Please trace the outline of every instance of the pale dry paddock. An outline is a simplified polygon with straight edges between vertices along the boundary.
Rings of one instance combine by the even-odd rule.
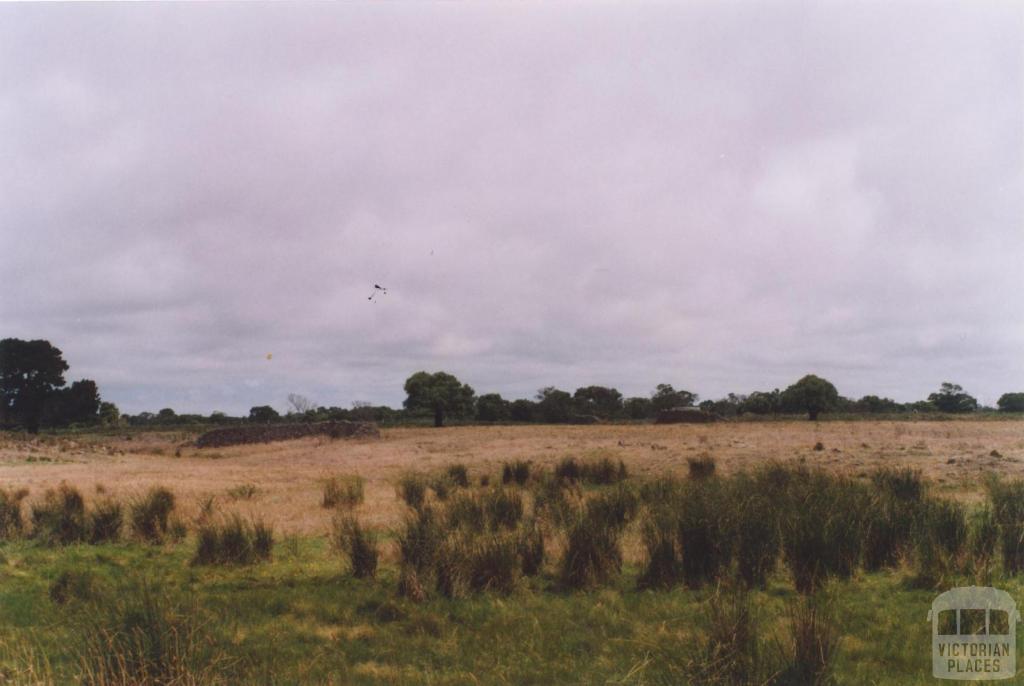
[[[586,457],[597,455],[623,460],[633,474],[686,473],[686,458],[709,453],[725,473],[754,466],[769,459],[804,459],[810,464],[856,476],[882,465],[919,468],[942,489],[968,498],[978,493],[982,478],[990,471],[1024,478],[1024,421],[966,421],[742,422],[701,425],[493,426],[385,429],[380,439],[333,440],[319,437],[286,442],[200,450],[189,446],[190,436],[176,432],[135,434],[134,438],[94,436],[28,441],[0,434],[0,487],[30,488],[29,503],[63,480],[95,498],[98,486],[114,497],[131,497],[156,484],[173,489],[187,517],[194,513],[203,499],[214,496],[221,511],[257,512],[281,533],[319,534],[328,531],[331,513],[320,506],[322,477],[337,474],[358,474],[366,480],[366,501],[356,512],[372,528],[397,525],[405,509],[395,494],[395,481],[406,471],[434,472],[455,461],[467,465],[474,483],[485,472],[500,481],[501,463],[520,458],[549,467],[565,456]],[[232,500],[227,490],[243,484],[254,484],[258,490],[251,500]]]

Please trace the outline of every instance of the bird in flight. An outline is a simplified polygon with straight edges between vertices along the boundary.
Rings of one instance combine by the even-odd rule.
[[[373,300],[375,296],[381,293],[385,295],[387,294],[387,288],[381,286],[377,284],[374,284],[374,290],[368,298],[368,300]]]

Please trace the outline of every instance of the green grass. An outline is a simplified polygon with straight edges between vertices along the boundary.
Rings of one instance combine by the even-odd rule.
[[[76,658],[86,644],[83,631],[99,619],[82,620],[83,612],[106,616],[97,609],[140,596],[144,584],[179,614],[194,613],[207,652],[193,659],[212,661],[209,672],[229,683],[463,684],[672,683],[700,640],[711,590],[636,591],[637,568],[627,565],[622,576],[597,591],[569,593],[561,590],[550,568],[536,578],[522,578],[512,594],[482,593],[451,601],[436,593],[420,604],[396,596],[397,568],[383,565],[376,580],[352,579],[323,538],[308,538],[274,556],[271,562],[253,567],[195,568],[188,564],[194,548],[193,541],[159,547],[128,543],[48,548],[22,541],[0,545],[0,675],[22,684],[29,664],[58,684],[69,682],[80,667]],[[837,684],[931,684],[929,626],[925,619],[935,592],[909,589],[906,569],[866,574],[830,586],[839,620],[840,645],[835,674]],[[759,615],[763,653],[772,659],[785,635],[786,608],[797,597],[788,578],[781,570],[770,578],[766,590],[750,594]],[[60,606],[51,599],[51,587],[68,571],[90,578],[88,598],[65,600]],[[1024,582],[998,579],[996,585],[1021,598]]]

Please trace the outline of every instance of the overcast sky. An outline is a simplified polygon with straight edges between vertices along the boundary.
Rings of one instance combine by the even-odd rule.
[[[291,391],[325,405],[402,402],[404,379],[417,370],[448,370],[481,392],[529,398],[542,386],[614,385],[627,395],[646,395],[661,381],[711,397],[784,387],[808,371],[827,377],[848,397],[874,393],[905,401],[921,399],[950,379],[988,403],[1024,388],[1024,2],[802,2],[495,4],[97,4],[0,6],[0,337],[46,338],[64,351],[70,379],[92,378],[122,410],[241,411],[265,402],[284,410]],[[376,282],[389,292],[368,301]]]

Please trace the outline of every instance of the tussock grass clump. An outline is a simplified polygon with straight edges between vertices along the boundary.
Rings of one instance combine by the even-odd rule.
[[[322,507],[328,509],[343,507],[351,508],[364,503],[364,480],[359,475],[334,475],[323,480]]]
[[[239,515],[233,515],[225,520],[200,526],[197,532],[197,547],[192,561],[192,565],[246,565],[271,559],[273,540],[272,528],[258,519],[251,524],[245,523]]]
[[[400,562],[399,594],[417,602],[423,601],[427,595],[425,583],[429,586],[442,544],[445,539],[443,530],[435,511],[429,506],[423,506],[407,516],[402,528],[396,533]]]
[[[169,532],[169,517],[175,506],[175,498],[172,492],[163,487],[154,487],[143,497],[131,505],[129,515],[131,529],[134,535],[146,542],[156,544],[162,543]]]
[[[830,683],[838,652],[840,635],[836,625],[830,603],[822,599],[811,596],[798,599],[788,607],[791,649],[787,657],[788,664],[779,676],[778,683],[799,685],[820,686]]]
[[[456,487],[463,488],[467,488],[469,484],[468,468],[463,464],[459,463],[455,463],[448,466],[445,470],[445,474]]]
[[[715,474],[716,466],[715,459],[709,455],[705,455],[695,458],[687,458],[689,478],[695,480],[709,478]]]
[[[546,473],[535,482],[533,490],[534,508],[535,515],[542,518],[553,526],[559,528],[565,528],[571,521],[577,510],[577,504],[576,499],[579,495],[578,488],[574,487],[571,482],[563,480]]]
[[[138,588],[122,589],[114,596],[92,602],[90,611],[75,614],[71,627],[72,651],[79,666],[79,676],[82,683],[100,686],[119,684],[143,686],[178,684],[211,684],[224,683],[223,670],[226,658],[207,630],[207,623],[196,602],[185,604],[153,589],[147,583]]]
[[[669,589],[682,581],[682,571],[681,558],[677,543],[677,519],[671,511],[661,508],[648,515],[642,526],[641,532],[645,553],[642,571],[637,583],[640,588]]]
[[[423,476],[413,473],[409,473],[402,476],[398,485],[398,492],[399,496],[408,506],[418,510],[424,506],[426,498],[427,484]]]
[[[606,485],[618,483],[628,478],[628,471],[625,465],[621,460],[615,461],[607,457],[592,460],[578,461],[572,457],[566,457],[555,466],[555,475],[558,479],[571,482],[580,481],[595,485]]]
[[[515,529],[523,518],[524,506],[522,495],[515,490],[502,487],[494,487],[482,492],[472,493],[459,493],[450,499],[444,512],[446,526],[451,529],[461,529],[480,533],[485,530]]]
[[[450,529],[465,529],[473,531],[482,531],[486,526],[483,500],[479,495],[464,493],[453,496],[448,502],[445,509],[445,526]]]
[[[351,517],[335,518],[333,526],[333,540],[338,549],[348,558],[353,576],[360,579],[373,578],[376,573],[379,556],[379,549],[375,537],[363,528],[355,517]]]
[[[598,494],[588,500],[586,504],[587,516],[593,519],[601,520],[607,525],[621,529],[634,520],[638,512],[640,502],[637,490],[629,484],[622,483],[612,490]]]
[[[968,552],[972,569],[978,578],[980,585],[988,585],[990,581],[992,562],[997,550],[999,541],[999,530],[992,507],[986,504],[972,512],[968,520]]]
[[[560,580],[568,587],[578,589],[590,589],[605,584],[620,573],[622,564],[621,540],[622,527],[610,525],[606,517],[598,515],[588,509],[569,528],[566,546],[561,563]]]
[[[687,482],[677,503],[678,527],[677,532],[679,548],[681,552],[683,580],[689,588],[699,588],[706,583],[719,579],[728,569],[732,555],[731,534],[727,517],[729,510],[722,481],[710,478]]]
[[[531,519],[520,528],[518,542],[518,553],[521,564],[521,570],[524,576],[535,576],[541,572],[546,555],[544,532],[536,519]]]
[[[119,541],[124,520],[122,504],[112,499],[105,499],[95,504],[88,517],[89,543],[96,544]]]
[[[813,593],[828,577],[850,578],[860,561],[863,541],[862,530],[865,509],[869,502],[867,489],[851,480],[797,467],[791,474],[779,503],[782,509],[780,516],[783,551],[797,591],[801,593]]]
[[[32,506],[33,537],[49,545],[66,545],[86,540],[88,532],[84,500],[80,492],[75,488],[63,483],[56,489],[47,490],[41,503],[37,503]]]
[[[499,488],[493,488],[483,493],[482,499],[485,517],[489,528],[494,529],[502,528],[509,529],[514,529],[522,519],[524,511],[524,506],[521,494],[513,489]]]
[[[926,496],[926,485],[920,471],[909,468],[881,468],[871,473],[871,481],[879,490],[902,502],[920,502]]]
[[[780,536],[779,513],[770,495],[762,490],[755,479],[745,474],[738,474],[729,484],[725,503],[732,511],[733,521],[731,525],[737,572],[742,583],[748,588],[766,588],[768,578],[777,566],[780,555]]]
[[[530,476],[531,464],[529,461],[517,460],[510,463],[504,463],[502,470],[502,483],[506,485],[513,483],[522,486],[526,484]]]
[[[710,686],[714,685],[745,686],[765,683],[763,657],[761,653],[759,638],[760,628],[759,619],[747,591],[741,587],[729,588],[717,587],[706,603],[704,614],[704,638],[701,642],[695,667],[692,671],[694,683]]]
[[[937,588],[944,585],[961,567],[963,554],[967,539],[966,512],[961,504],[943,499],[929,499],[922,504],[913,532],[913,551],[914,575],[910,581],[911,586],[918,588]]]
[[[24,534],[24,523],[21,511],[21,502],[28,495],[28,491],[24,489],[13,491],[0,489],[0,541],[16,539]]]
[[[1004,574],[1013,575],[1024,572],[1024,480],[1006,481],[993,478],[987,482],[987,491],[995,521],[998,527]]]

